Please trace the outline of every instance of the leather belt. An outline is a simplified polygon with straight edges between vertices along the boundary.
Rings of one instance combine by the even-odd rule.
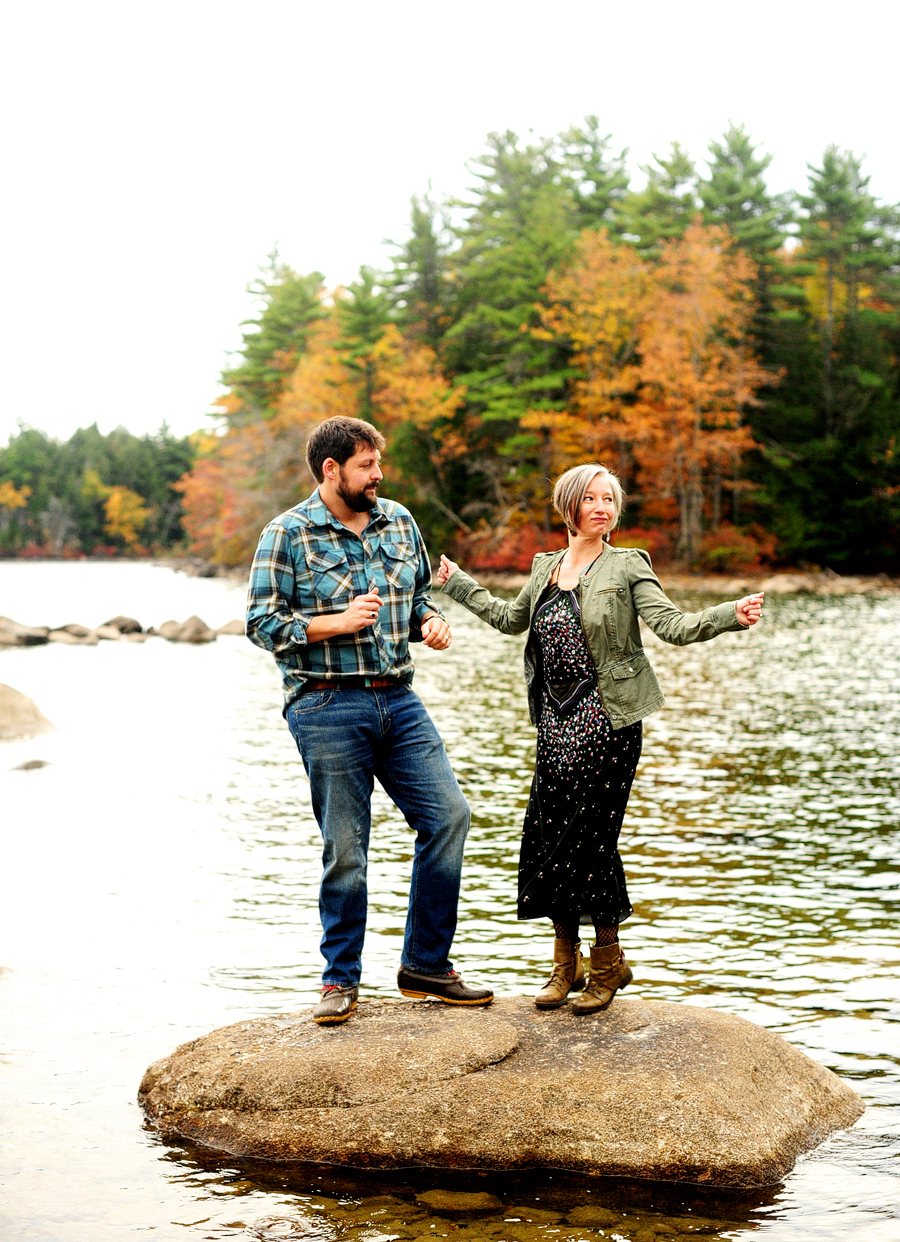
[[[339,690],[343,688],[364,688],[373,689],[395,687],[406,684],[396,678],[356,676],[350,676],[335,680],[311,680],[304,683],[303,692],[328,689]]]

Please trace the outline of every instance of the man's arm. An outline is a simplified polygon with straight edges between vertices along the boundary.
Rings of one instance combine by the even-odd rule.
[[[295,587],[295,567],[290,537],[281,524],[273,521],[265,527],[260,538],[251,569],[248,590],[246,629],[247,637],[257,645],[276,654],[286,654],[305,647],[308,642],[307,631],[313,618],[294,613],[292,606]]]
[[[289,535],[279,523],[270,523],[262,532],[251,570],[248,597],[246,634],[255,644],[276,654],[286,654],[342,634],[355,633],[373,624],[383,603],[376,592],[355,597],[345,611],[328,614],[308,616],[292,610],[296,572],[293,547]]]

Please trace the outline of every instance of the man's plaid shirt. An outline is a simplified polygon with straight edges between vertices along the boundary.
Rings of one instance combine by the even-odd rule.
[[[441,614],[430,595],[431,572],[422,537],[410,513],[398,503],[381,498],[372,510],[365,530],[359,537],[337,520],[323,503],[317,490],[306,500],[272,520],[262,532],[250,574],[246,633],[253,643],[274,653],[283,678],[285,708],[301,693],[306,680],[339,680],[349,676],[393,677],[410,681],[415,670],[407,644],[421,639],[421,623],[428,613]],[[353,598],[376,588],[384,604],[375,623],[357,632],[307,644],[306,632],[311,617],[345,611]]]

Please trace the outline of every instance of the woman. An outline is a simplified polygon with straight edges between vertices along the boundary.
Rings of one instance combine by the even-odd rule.
[[[553,505],[568,527],[568,548],[535,556],[529,580],[514,602],[498,600],[443,555],[435,581],[455,600],[505,634],[529,632],[525,653],[525,672],[532,723],[537,725],[536,765],[523,833],[519,869],[518,918],[550,918],[555,932],[552,974],[534,1001],[542,1009],[560,1008],[571,991],[582,991],[571,1007],[578,1015],[602,1011],[634,977],[618,943],[618,925],[632,913],[617,841],[641,749],[642,719],[665,701],[641,643],[639,617],[663,640],[679,645],[711,639],[722,632],[743,630],[760,620],[763,594],[684,615],[664,594],[645,551],[610,546],[603,538],[619,523],[624,494],[616,476],[603,466],[588,463],[565,472],[554,487]],[[586,978],[580,950],[579,927],[593,924],[595,935]]]

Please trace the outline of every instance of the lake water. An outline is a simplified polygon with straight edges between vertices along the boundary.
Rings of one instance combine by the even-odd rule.
[[[164,1146],[144,1127],[134,1096],[144,1068],[187,1038],[248,1016],[295,1010],[315,1000],[320,968],[316,903],[320,844],[299,759],[280,715],[280,686],[271,657],[238,637],[195,648],[164,642],[0,650],[0,679],[33,697],[59,731],[31,741],[1,742],[0,1069],[2,1188],[0,1235],[5,1242],[316,1238],[594,1239],[688,1236],[886,1242],[900,1237],[900,856],[900,598],[774,599],[754,631],[681,650],[646,640],[669,704],[645,723],[645,748],[620,845],[636,910],[621,937],[636,973],[631,995],[719,1007],[774,1030],[852,1083],[869,1106],[861,1121],[804,1158],[783,1185],[741,1200],[658,1186],[589,1182],[559,1173],[504,1178],[435,1171],[378,1177],[333,1170],[274,1170],[213,1160]],[[547,969],[551,941],[544,927],[516,922],[513,900],[518,836],[527,796],[533,743],[521,681],[521,639],[503,638],[450,604],[455,639],[450,653],[417,652],[417,688],[440,727],[474,813],[455,956],[467,976],[505,993],[532,993]],[[242,583],[191,578],[150,564],[0,563],[0,612],[30,624],[99,623],[121,611],[148,625],[197,613],[213,627],[243,613]],[[365,994],[394,996],[410,854],[409,831],[380,792],[375,803]],[[433,1186],[491,1190],[505,1207],[473,1218],[426,1208],[415,1197]],[[618,1225],[587,1229],[565,1221],[573,1209],[593,1202],[616,1212]],[[50,761],[39,770],[12,770],[31,758]],[[690,609],[713,601],[678,597]]]

